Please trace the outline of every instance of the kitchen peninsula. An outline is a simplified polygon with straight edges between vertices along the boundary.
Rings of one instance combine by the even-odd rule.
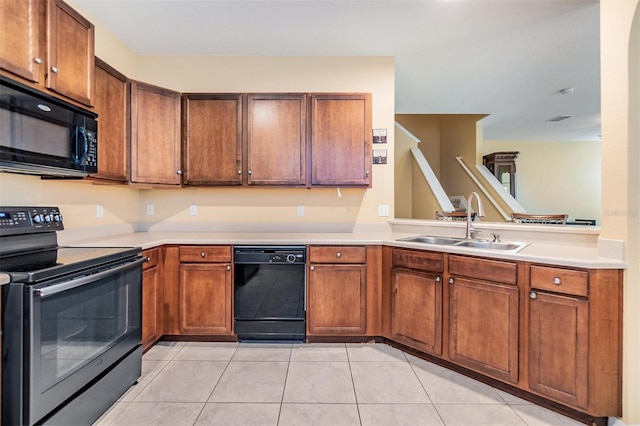
[[[78,241],[73,244],[140,245],[152,258],[154,297],[151,317],[153,336],[146,340],[147,348],[159,339],[178,340],[236,340],[231,326],[203,326],[195,332],[180,328],[182,316],[191,309],[182,298],[184,284],[177,271],[185,264],[180,253],[187,249],[206,255],[207,250],[244,245],[299,245],[333,254],[333,268],[355,262],[346,258],[352,250],[361,250],[365,278],[345,278],[338,290],[331,288],[321,292],[322,299],[308,299],[307,317],[311,319],[317,309],[332,311],[321,317],[322,327],[307,326],[307,341],[382,341],[532,401],[585,421],[602,422],[605,417],[619,415],[621,380],[621,298],[623,261],[598,255],[598,230],[591,227],[564,227],[558,231],[551,227],[536,225],[513,226],[479,222],[480,238],[491,232],[500,234],[502,241],[526,241],[531,243],[516,252],[398,241],[406,237],[424,234],[458,238],[464,231],[464,224],[395,220],[373,232],[322,233],[150,231]],[[222,282],[228,301],[211,298],[210,310],[231,313],[232,282]],[[321,270],[318,258],[307,259],[307,286]],[[233,261],[230,256],[220,260],[223,269],[232,270]],[[339,299],[359,300],[341,311]],[[554,361],[559,355],[568,369],[558,369]],[[230,324],[231,318],[226,316],[222,322]]]

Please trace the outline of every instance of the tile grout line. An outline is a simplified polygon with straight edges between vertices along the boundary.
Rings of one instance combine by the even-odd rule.
[[[216,382],[209,395],[205,401],[200,411],[196,417],[193,424],[195,425],[202,414],[214,392],[219,383],[230,364],[239,347],[239,343],[235,349],[233,353],[229,358],[225,367],[218,378]]]

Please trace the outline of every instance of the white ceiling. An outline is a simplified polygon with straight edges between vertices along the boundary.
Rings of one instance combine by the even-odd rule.
[[[392,0],[261,0],[73,0],[73,4],[85,11],[110,30],[132,50],[140,54],[192,54],[273,56],[394,56],[396,66],[396,113],[434,114],[447,113],[490,114],[484,121],[484,140],[600,140],[600,75],[599,4],[597,0],[426,0],[414,1]],[[544,122],[557,115],[572,115],[570,119],[559,122]],[[558,91],[571,87],[574,93],[563,95]]]

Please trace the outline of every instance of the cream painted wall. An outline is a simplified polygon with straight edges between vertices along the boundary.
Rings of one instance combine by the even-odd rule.
[[[176,190],[154,190],[141,192],[142,206],[152,202],[155,206],[155,217],[142,216],[141,221],[182,222],[206,222],[212,220],[225,220],[229,222],[249,222],[334,223],[347,224],[385,222],[388,218],[378,216],[378,204],[390,205],[390,213],[393,217],[394,191],[393,163],[394,159],[394,60],[389,57],[227,57],[205,56],[141,56],[138,61],[138,80],[182,92],[372,92],[372,128],[387,128],[388,143],[373,146],[388,150],[388,165],[371,165],[373,183],[371,189],[340,189],[341,197],[336,189],[313,188],[309,190],[292,189],[230,188]],[[188,204],[204,205],[197,216],[189,216]],[[305,216],[297,216],[296,205],[305,205]],[[181,204],[175,200],[185,200]]]
[[[624,274],[623,339],[623,421],[628,425],[640,425],[640,332],[640,252],[640,51],[640,0],[600,0],[601,45],[602,131],[602,238],[613,239],[625,241],[628,267]]]
[[[596,219],[598,224],[601,225],[601,143],[590,141],[485,141],[481,145],[480,157],[494,152],[505,151],[516,151],[521,152],[516,160],[517,176],[517,200],[525,209],[527,213],[569,213],[569,219]]]
[[[135,224],[138,220],[138,214],[139,196],[138,191],[119,185],[94,185],[90,183],[81,181],[51,180],[42,180],[38,177],[0,173],[0,206],[56,206],[60,208],[64,218],[65,229],[125,224]],[[97,205],[103,206],[103,218],[96,218]]]

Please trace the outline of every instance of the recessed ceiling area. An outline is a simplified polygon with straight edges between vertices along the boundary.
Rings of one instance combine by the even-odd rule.
[[[428,0],[414,1],[392,0],[259,0],[69,0],[90,15],[91,20],[107,28],[136,54],[154,54],[278,56],[394,56],[396,71],[395,112],[401,114],[489,114],[483,121],[484,140],[600,140],[600,67],[599,2],[591,0]],[[563,121],[547,121],[555,116],[571,116]],[[574,88],[571,93],[561,93],[565,88]]]

